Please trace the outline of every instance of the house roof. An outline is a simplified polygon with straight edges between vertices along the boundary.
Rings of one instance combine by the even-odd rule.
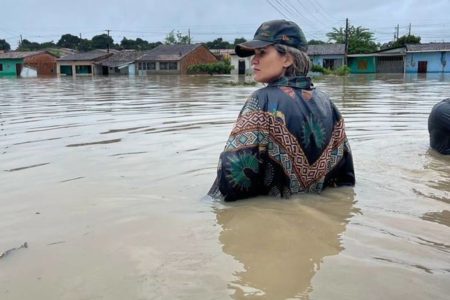
[[[46,53],[46,51],[12,51],[10,52],[0,53],[0,59],[22,59],[27,57],[32,56],[43,53]]]
[[[345,45],[343,44],[320,44],[316,45],[308,45],[307,54],[310,55],[344,55],[345,53]]]
[[[407,53],[408,52],[425,52],[444,51],[450,51],[450,43],[428,43],[424,44],[406,44]]]
[[[70,54],[60,58],[58,61],[88,61],[93,60],[95,61],[112,55],[115,51],[110,50],[109,54],[106,50],[100,49],[96,49],[98,50],[94,50],[87,52],[83,52],[74,54]]]
[[[133,63],[138,58],[143,55],[143,52],[134,50],[122,50],[121,52],[115,53],[111,56],[105,59],[98,62],[98,64],[109,67],[119,67],[125,65],[127,65]]]
[[[160,45],[157,47],[144,53],[145,54],[136,60],[140,61],[177,61],[181,59],[186,55],[202,45],[203,44],[179,44],[175,45]]]

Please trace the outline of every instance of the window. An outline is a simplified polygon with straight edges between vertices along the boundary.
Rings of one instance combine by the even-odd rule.
[[[177,70],[178,68],[178,63],[176,62],[161,62],[159,63],[160,67],[160,70]]]
[[[155,70],[156,68],[156,63],[154,62],[148,62],[147,65],[147,69],[150,70]]]
[[[3,64],[0,64],[0,71],[3,71]]]
[[[168,68],[168,63],[166,62],[160,62],[159,65],[160,70],[167,70]]]
[[[171,70],[177,70],[177,62],[169,62],[168,65],[168,69]]]

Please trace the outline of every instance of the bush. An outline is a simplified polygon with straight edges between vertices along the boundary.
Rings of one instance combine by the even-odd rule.
[[[188,74],[211,74],[209,75],[216,74],[230,74],[230,73],[233,68],[229,60],[223,60],[225,61],[215,62],[217,63],[199,64],[193,65],[188,67]]]
[[[313,65],[311,69],[312,72],[318,72],[323,74],[326,75],[332,74],[340,76],[344,76],[350,73],[351,70],[349,66],[343,65],[336,69],[335,70],[331,70],[327,68],[325,68],[319,65]]]
[[[323,67],[319,65],[313,65],[311,69],[312,72],[318,72],[326,75],[331,74],[331,70]]]
[[[351,70],[349,66],[344,65],[340,67],[333,71],[333,72],[335,75],[344,76],[350,73]]]

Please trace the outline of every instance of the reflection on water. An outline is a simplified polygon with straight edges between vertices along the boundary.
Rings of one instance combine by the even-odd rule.
[[[310,282],[315,273],[319,270],[324,257],[338,254],[342,249],[340,242],[340,235],[344,230],[351,214],[355,212],[352,208],[354,199],[353,190],[346,188],[330,192],[326,197],[310,196],[297,197],[289,201],[274,201],[273,199],[261,197],[257,199],[235,203],[216,210],[217,222],[223,227],[219,239],[223,246],[223,251],[230,255],[243,264],[244,270],[236,273],[237,280],[231,282],[229,286],[234,291],[233,298],[238,299],[246,298],[253,299],[288,299],[296,297],[306,297],[310,290]]]
[[[450,74],[404,75],[369,74],[344,77],[328,76],[316,78],[315,85],[329,94],[343,114],[354,157],[357,185],[352,189],[327,189],[320,195],[299,195],[285,202],[263,197],[229,204],[201,200],[214,180],[218,157],[245,99],[261,85],[250,85],[230,76],[175,76],[17,79],[0,78],[0,234],[0,253],[27,242],[29,248],[12,253],[0,261],[0,299],[231,299],[289,299],[379,299],[381,290],[383,299],[447,299],[450,292],[450,225],[450,160],[430,150],[426,119],[434,104],[449,96]]]

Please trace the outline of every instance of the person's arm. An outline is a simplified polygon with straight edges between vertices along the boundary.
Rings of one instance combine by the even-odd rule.
[[[233,201],[239,199],[255,196],[264,193],[263,180],[263,171],[264,163],[261,154],[260,148],[267,144],[267,138],[268,130],[261,104],[254,93],[246,102],[243,107],[236,122],[223,151],[220,156],[217,174],[217,182],[218,188],[223,196],[225,201]]]
[[[326,186],[355,186],[355,174],[354,170],[352,153],[348,139],[345,132],[344,120],[337,107],[332,102],[332,107],[335,120],[339,123],[342,123],[342,127],[337,128],[333,129],[340,132],[333,132],[333,135],[344,137],[336,146],[336,150],[331,154],[336,156],[337,164],[333,168],[326,176],[325,182]],[[337,151],[337,148],[341,148],[341,151]]]

